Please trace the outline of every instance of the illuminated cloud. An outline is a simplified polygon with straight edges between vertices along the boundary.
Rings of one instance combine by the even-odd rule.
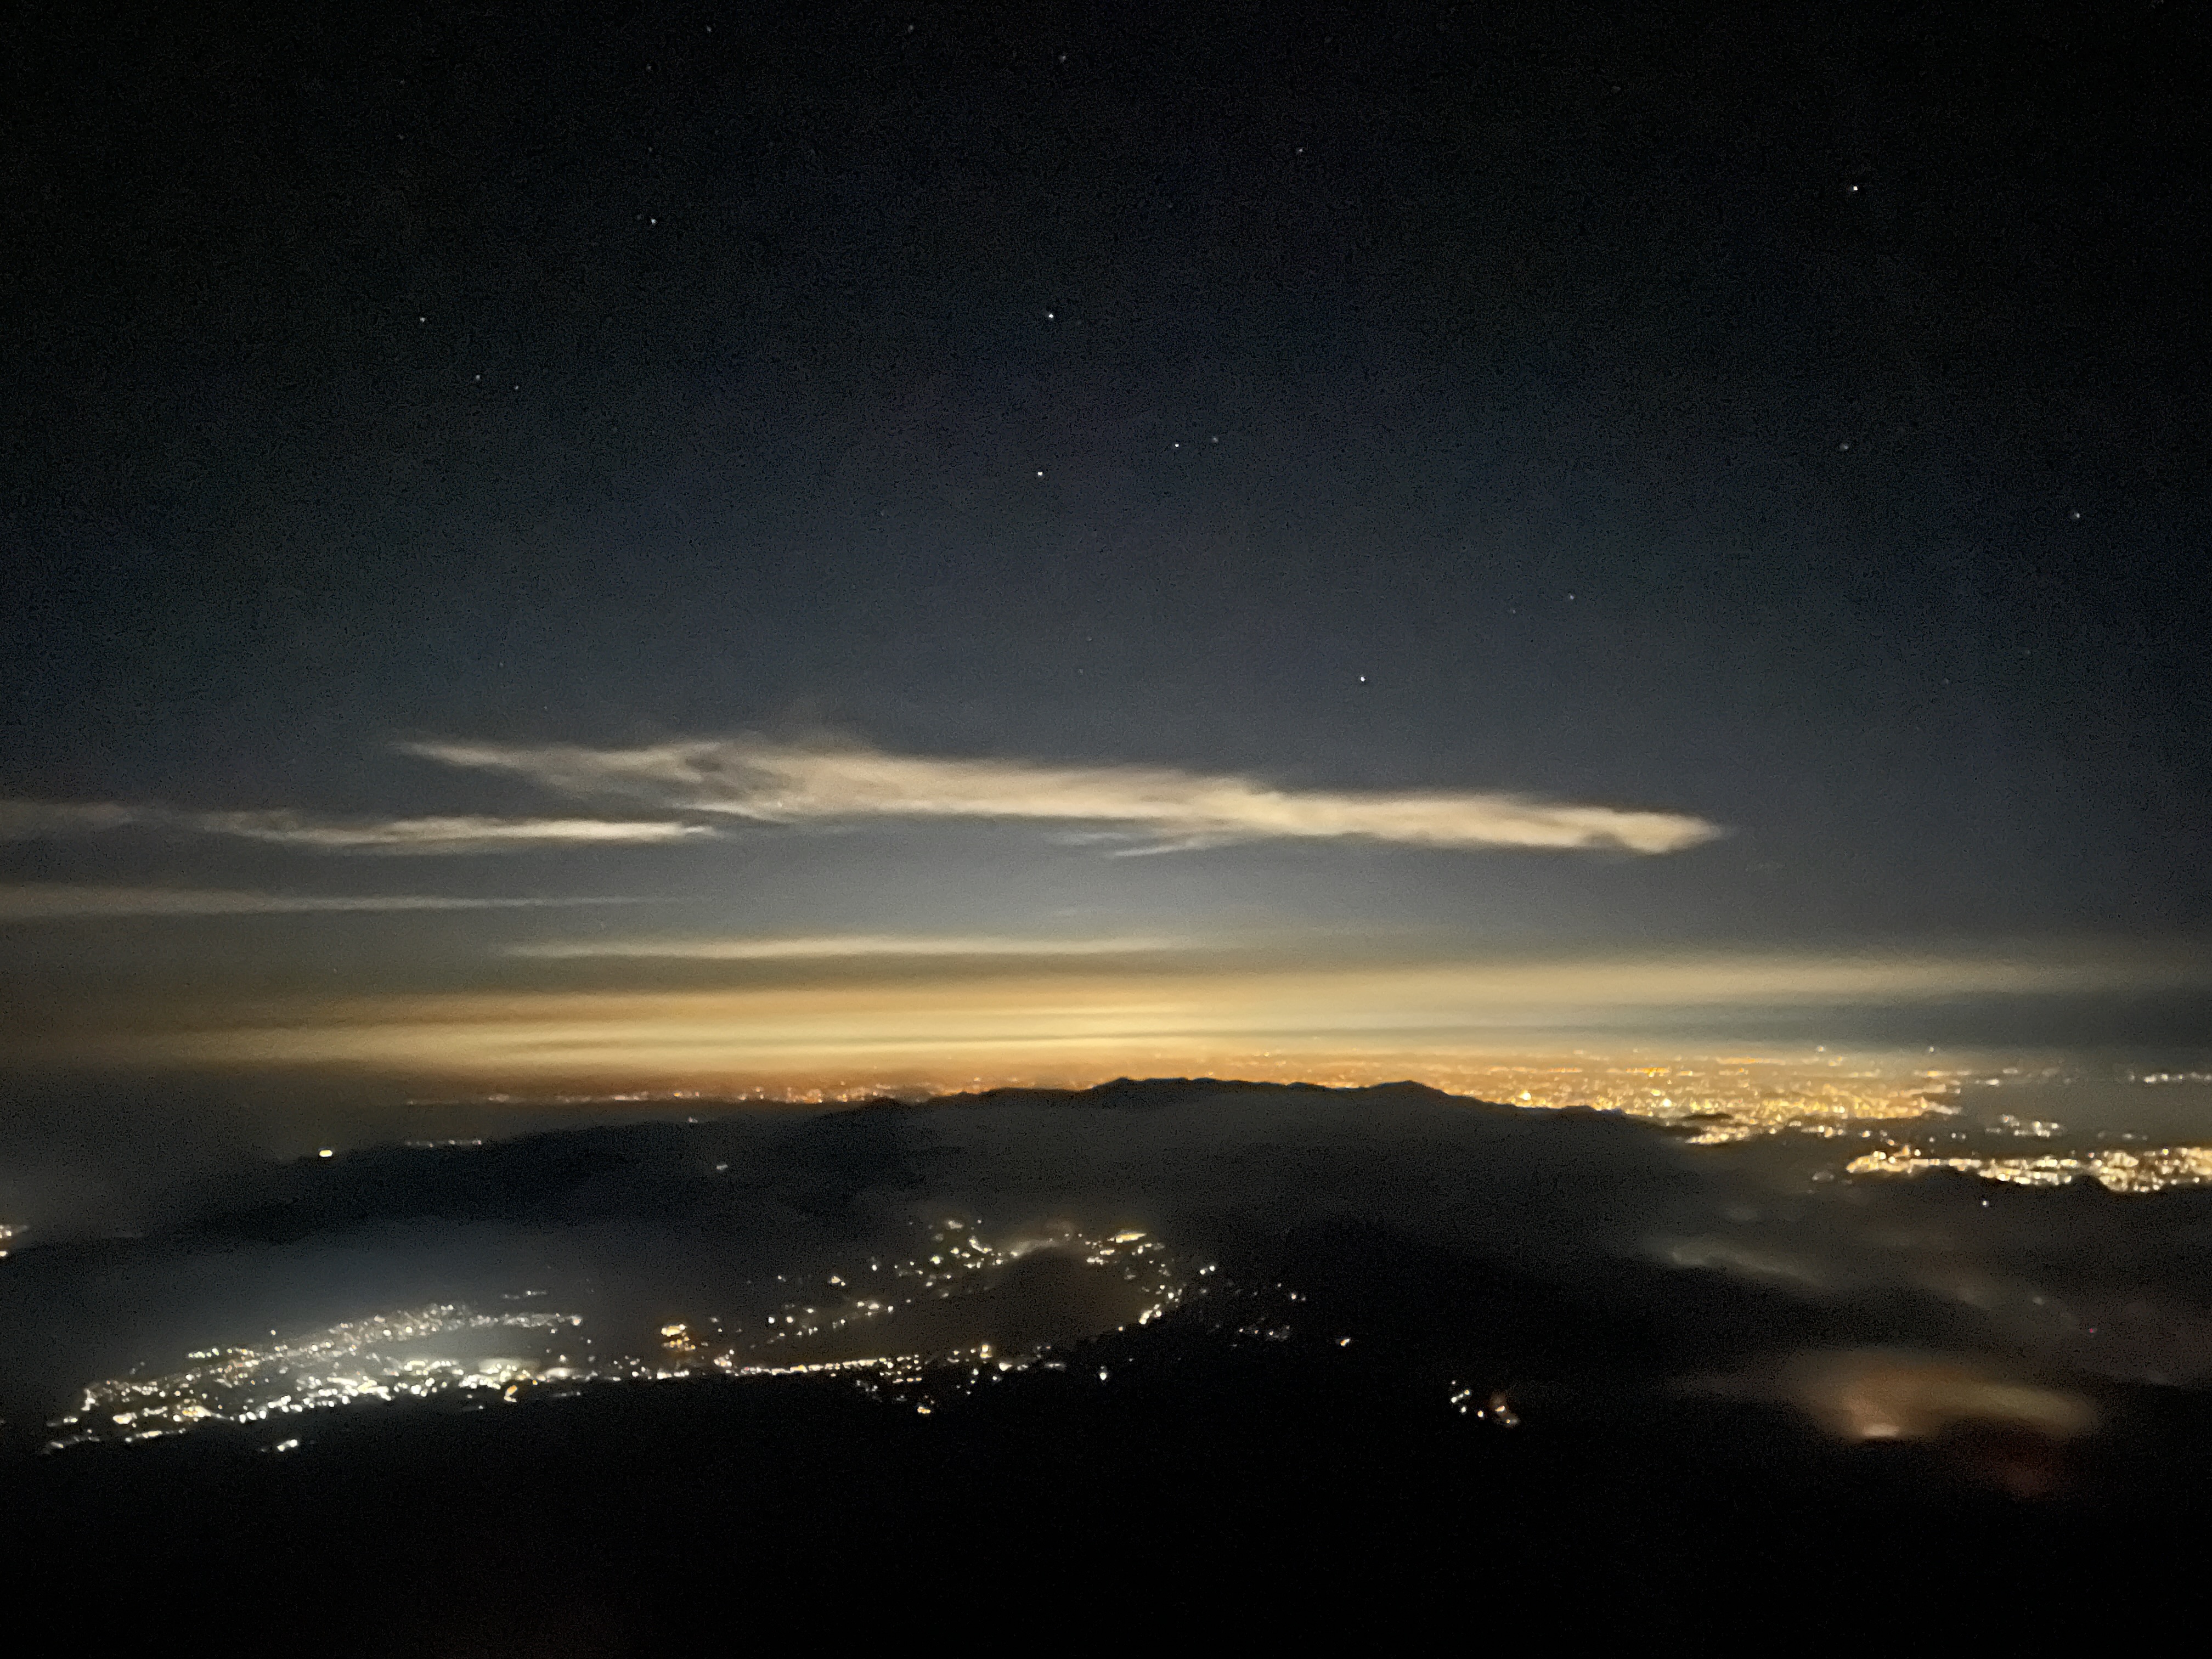
[[[316,896],[262,891],[44,884],[0,884],[0,921],[53,921],[106,917],[143,917],[302,913],[443,911],[559,907],[628,902],[620,898],[460,897],[434,896]]]
[[[131,804],[0,801],[0,841],[45,840],[137,826],[235,837],[313,851],[380,854],[458,854],[558,847],[667,845],[716,837],[712,827],[672,820],[622,821],[581,818],[505,818],[479,816],[447,816],[360,820],[323,818],[289,810],[198,813]]]
[[[2062,1441],[2087,1434],[2098,1425],[2098,1413],[2086,1397],[2003,1376],[1969,1360],[1886,1350],[1869,1350],[1808,1356],[1790,1367],[1784,1394],[1838,1438],[1857,1441],[1931,1438],[1958,1425],[2008,1427]]]
[[[627,750],[428,741],[401,745],[408,752],[450,765],[512,773],[570,795],[646,799],[659,807],[784,823],[888,817],[1024,820],[1119,824],[1183,846],[1268,839],[1359,839],[1421,847],[1625,850],[1650,854],[1677,851],[1717,837],[1718,826],[1686,815],[1556,803],[1511,793],[1437,791],[1363,792],[1285,789],[1251,778],[1126,765],[1056,767],[1021,761],[899,756],[860,747],[811,747],[735,738],[683,740]]]
[[[320,821],[289,811],[194,815],[185,820],[194,830],[312,850],[385,854],[442,854],[524,849],[533,847],[637,846],[670,844],[716,836],[711,827],[678,821],[622,821],[570,818],[512,819],[471,816],[431,817],[362,822]]]
[[[1188,941],[1159,938],[1116,938],[1045,939],[979,936],[832,935],[808,937],[556,941],[510,945],[502,953],[513,957],[556,959],[608,957],[728,961],[819,960],[856,957],[1011,957],[1127,955],[1191,948]]]

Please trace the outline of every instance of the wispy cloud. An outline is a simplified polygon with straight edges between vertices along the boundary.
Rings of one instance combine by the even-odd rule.
[[[449,765],[509,773],[573,796],[648,800],[659,808],[787,823],[881,817],[1066,821],[1127,825],[1158,841],[1189,845],[1269,839],[1358,839],[1434,848],[1607,849],[1661,854],[1697,845],[1724,833],[1717,825],[1687,815],[1553,802],[1515,793],[1438,791],[1366,792],[1285,789],[1254,778],[1126,765],[1058,767],[1019,761],[895,755],[860,747],[806,747],[741,738],[683,740],[627,750],[432,741],[401,744],[404,751]]]
[[[0,799],[0,842],[43,840],[98,832],[143,822],[146,810],[113,803],[74,803]]]
[[[282,811],[198,814],[183,820],[193,830],[313,850],[386,854],[440,854],[513,850],[546,846],[663,845],[716,837],[710,826],[680,821],[626,821],[579,818],[511,819],[474,816],[432,817],[367,821],[325,820]]]
[[[1126,937],[1045,939],[993,936],[826,935],[816,936],[556,941],[514,945],[503,949],[507,956],[544,959],[629,958],[734,961],[821,960],[860,957],[1020,957],[1136,955],[1192,948],[1192,941],[1165,938]]]
[[[311,851],[386,855],[473,854],[566,847],[670,845],[716,837],[712,826],[676,820],[607,820],[587,818],[510,818],[478,816],[447,816],[365,819],[321,817],[289,810],[244,811],[195,811],[124,803],[65,803],[0,800],[0,841],[48,840],[136,827],[240,838]]]
[[[626,899],[605,897],[461,897],[438,896],[324,896],[250,890],[40,884],[0,884],[0,921],[52,921],[106,917],[144,917],[335,912],[398,912],[554,908],[631,902]]]

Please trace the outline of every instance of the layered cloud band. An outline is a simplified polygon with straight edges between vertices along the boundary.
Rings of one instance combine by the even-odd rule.
[[[0,841],[48,840],[133,828],[237,838],[310,851],[388,855],[471,854],[538,848],[670,845],[715,837],[712,826],[678,820],[613,820],[583,818],[520,818],[459,815],[359,819],[324,817],[292,811],[196,811],[122,803],[68,803],[0,800]]]
[[[631,902],[629,899],[593,896],[479,897],[431,895],[351,896],[286,893],[259,890],[38,883],[0,884],[0,921],[40,921],[112,917],[198,916],[323,913],[365,913],[549,908]]]

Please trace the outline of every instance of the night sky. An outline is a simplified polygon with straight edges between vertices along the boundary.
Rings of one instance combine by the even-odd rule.
[[[602,1018],[577,1073],[746,1071],[860,1076],[875,1065],[1014,1076],[1069,1042],[1103,1076],[1175,1046],[1242,1052],[1333,1029],[1434,1031],[1516,1010],[1883,1000],[2174,988],[2211,917],[2212,672],[2205,664],[2207,212],[2186,159],[2207,143],[2203,15],[2172,3],[2053,9],[1814,4],[1725,17],[1675,7],[928,6],[139,9],[17,8],[0,90],[0,976],[16,1056],[439,1067],[490,1022],[527,1024],[521,1048]]]

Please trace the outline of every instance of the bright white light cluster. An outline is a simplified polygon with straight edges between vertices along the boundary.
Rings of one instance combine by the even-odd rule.
[[[509,1358],[462,1359],[431,1352],[400,1352],[445,1338],[500,1329],[548,1331],[581,1324],[580,1316],[532,1312],[478,1314],[457,1305],[441,1304],[337,1325],[306,1337],[260,1348],[233,1347],[196,1351],[187,1358],[205,1363],[164,1376],[110,1380],[88,1386],[77,1409],[48,1425],[58,1433],[47,1449],[99,1441],[142,1441],[212,1423],[248,1424],[371,1400],[421,1399],[465,1390],[483,1391],[513,1399],[522,1382],[587,1377],[590,1370]]]
[[[1200,1286],[1210,1266],[1185,1278],[1160,1243],[1133,1230],[1093,1237],[1065,1229],[1042,1237],[988,1243],[977,1223],[954,1218],[930,1230],[927,1243],[906,1260],[876,1259],[824,1275],[813,1287],[799,1281],[762,1332],[724,1331],[720,1318],[660,1325],[656,1352],[551,1358],[459,1358],[499,1329],[550,1334],[582,1325],[582,1316],[544,1312],[483,1314],[451,1304],[374,1316],[267,1346],[208,1348],[189,1354],[194,1366],[158,1376],[110,1379],[88,1387],[76,1410],[51,1422],[50,1451],[88,1443],[144,1441],[215,1424],[252,1425],[362,1402],[474,1396],[513,1403],[542,1386],[673,1380],[703,1376],[849,1375],[872,1390],[921,1382],[930,1372],[965,1372],[971,1382],[1024,1369],[1044,1357],[1037,1352],[1000,1352],[990,1341],[917,1343],[893,1325],[855,1355],[851,1340],[903,1307],[988,1290],[1000,1271],[1039,1250],[1054,1250],[1122,1282],[1136,1310],[1131,1323],[1151,1323]],[[842,1333],[842,1352],[809,1352],[810,1340]]]

